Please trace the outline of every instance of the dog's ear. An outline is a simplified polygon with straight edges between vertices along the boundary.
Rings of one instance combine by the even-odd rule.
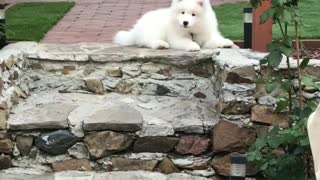
[[[202,8],[204,4],[203,0],[196,0],[198,4],[199,4]]]

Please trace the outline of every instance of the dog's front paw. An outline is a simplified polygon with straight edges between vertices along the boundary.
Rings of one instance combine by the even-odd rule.
[[[186,51],[200,51],[201,48],[200,47],[197,43],[193,42],[191,43],[186,47]]]
[[[222,39],[224,40],[220,40],[220,43],[219,41],[217,47],[220,48],[230,48],[234,46],[233,40],[232,42],[230,39]]]
[[[154,40],[156,41],[152,41],[151,44],[151,48],[154,49],[168,49],[170,47],[168,43],[162,40]]]

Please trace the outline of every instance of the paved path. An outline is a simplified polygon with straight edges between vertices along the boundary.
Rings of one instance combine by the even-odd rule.
[[[159,8],[166,7],[170,4],[171,0],[75,0],[76,4],[56,26],[50,31],[47,34],[42,41],[47,42],[75,43],[80,42],[111,42],[113,35],[119,30],[129,29],[141,15],[148,11]],[[214,5],[243,1],[245,0],[212,0]],[[63,1],[61,0],[4,0],[4,2],[11,3],[31,1]]]

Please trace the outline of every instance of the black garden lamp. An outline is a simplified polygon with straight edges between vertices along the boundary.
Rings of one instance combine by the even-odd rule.
[[[230,175],[230,180],[245,180],[246,178],[246,163],[247,161],[245,155],[235,154],[230,157],[231,162]]]
[[[243,9],[244,17],[244,48],[249,49],[253,48],[252,47],[252,30],[253,26],[252,25],[253,19],[252,12],[253,12],[252,8],[245,8]]]
[[[6,4],[0,4],[0,47],[1,49],[4,45],[5,47],[6,42],[5,31],[5,12],[4,7],[5,9]]]

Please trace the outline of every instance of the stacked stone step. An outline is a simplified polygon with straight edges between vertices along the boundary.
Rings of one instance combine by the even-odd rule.
[[[169,50],[158,51],[131,47],[122,48],[107,44],[28,44],[20,43],[13,48],[22,50],[17,53],[10,53],[6,66],[2,70],[4,83],[1,103],[7,105],[0,118],[0,169],[12,168],[1,172],[8,174],[16,172],[34,174],[72,170],[79,171],[156,171],[166,174],[186,173],[196,176],[217,177],[230,175],[230,156],[236,153],[245,153],[256,137],[256,131],[267,128],[272,125],[287,126],[287,117],[273,112],[275,99],[267,94],[257,79],[267,74],[265,68],[260,68],[259,61],[265,54],[257,54],[246,50],[230,49],[204,50],[198,53]],[[18,68],[18,64],[8,65],[9,59],[20,57],[19,62],[29,66],[21,73],[12,73],[9,67]],[[247,176],[254,176],[257,170],[248,163]],[[312,66],[306,70],[316,75],[318,66]],[[15,74],[19,74],[18,78],[13,78]],[[316,91],[312,94],[318,97]]]
[[[216,100],[213,90],[213,63],[211,59],[212,51],[204,51],[200,53],[188,53],[170,50],[166,51],[157,51],[146,49],[93,45],[86,46],[76,45],[69,45],[39,44],[34,52],[28,53],[26,61],[29,67],[24,73],[24,77],[30,80],[28,98],[20,100],[19,104],[13,107],[6,125],[8,133],[6,139],[10,144],[6,153],[12,158],[11,163],[13,167],[5,172],[27,171],[35,173],[43,173],[69,170],[88,171],[130,171],[134,170],[157,171],[167,174],[181,172],[199,176],[211,177],[215,175],[211,164],[212,158],[211,138],[208,133],[217,122],[217,116],[214,108]]]

